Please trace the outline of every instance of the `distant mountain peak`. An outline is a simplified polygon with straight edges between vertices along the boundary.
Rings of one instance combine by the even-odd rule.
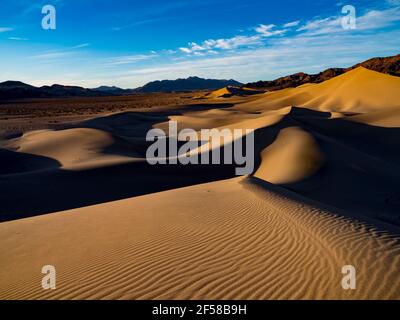
[[[206,79],[195,76],[191,76],[187,78],[179,78],[175,80],[161,80],[153,81],[148,83],[142,87],[136,89],[135,92],[162,92],[185,91],[208,90],[213,90],[218,89],[229,86],[239,86],[243,84],[233,79],[228,80],[222,79]]]
[[[9,80],[0,83],[0,89],[3,89],[8,88],[6,89],[13,88],[25,88],[23,87],[30,88],[34,88],[34,86],[30,85],[20,81]]]

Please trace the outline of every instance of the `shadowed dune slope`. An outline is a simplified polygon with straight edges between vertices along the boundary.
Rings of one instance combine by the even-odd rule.
[[[221,123],[220,128],[255,128],[255,171],[257,177],[280,185],[310,199],[344,210],[354,211],[395,223],[400,223],[399,205],[400,197],[397,187],[400,183],[399,154],[396,147],[400,144],[400,129],[374,126],[347,120],[343,118],[329,119],[330,114],[299,108],[291,108],[279,111],[267,111],[258,115],[242,113],[244,120],[234,116]],[[201,183],[234,177],[235,165],[164,165],[150,166],[145,159],[145,151],[150,142],[144,142],[144,134],[134,127],[132,132],[121,126],[127,116],[131,121],[135,115],[118,115],[118,122],[113,115],[108,121],[105,117],[97,124],[90,123],[91,129],[71,129],[54,132],[41,132],[27,135],[35,137],[44,134],[48,137],[47,142],[27,142],[25,135],[11,142],[37,154],[7,151],[8,159],[18,159],[19,171],[14,166],[12,174],[4,174],[0,182],[2,205],[0,215],[2,220],[7,220],[64,210]],[[184,122],[185,126],[198,125],[198,118],[191,113],[190,117],[176,115],[175,120]],[[76,137],[73,143],[57,144],[60,139],[68,143],[74,134],[83,132],[87,133],[84,139]],[[88,162],[70,163],[76,154]],[[160,126],[165,128],[166,123],[160,122]],[[29,171],[29,167],[40,170]],[[220,146],[222,153],[225,146]],[[49,199],[49,192],[54,195]]]
[[[256,133],[256,144],[260,151],[260,164],[256,176],[266,181],[275,183],[310,200],[344,210],[350,214],[357,213],[400,225],[400,194],[397,187],[400,182],[400,156],[396,147],[400,142],[400,128],[385,128],[358,123],[344,119],[330,119],[325,117],[323,113],[293,107],[291,112],[280,122],[273,126],[259,129]],[[263,149],[261,142],[268,142]]]

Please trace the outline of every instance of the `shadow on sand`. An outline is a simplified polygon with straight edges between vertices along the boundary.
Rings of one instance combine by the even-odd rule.
[[[325,163],[317,173],[301,181],[273,188],[267,183],[263,184],[263,188],[287,191],[320,204],[396,224],[400,224],[400,153],[398,149],[400,142],[400,129],[377,127],[341,119],[329,119],[330,114],[301,108],[292,108],[292,111],[276,124],[255,131],[255,169],[260,165],[260,152],[274,142],[281,129],[294,126],[299,127],[313,135],[325,157]],[[2,172],[0,176],[0,221],[6,221],[128,198],[187,186],[235,177],[235,165],[160,165],[152,166],[143,161],[116,165],[88,170],[72,171],[60,169],[57,161],[43,157],[1,150]],[[79,127],[95,128],[111,133],[116,142],[102,152],[121,155],[143,154],[148,144],[144,138],[147,131],[156,123],[167,121],[171,113],[141,113],[130,112],[93,119],[80,124]],[[28,171],[34,167],[39,171]],[[52,169],[40,170],[47,167]]]

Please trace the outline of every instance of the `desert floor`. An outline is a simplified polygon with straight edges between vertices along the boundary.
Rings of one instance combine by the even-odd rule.
[[[0,298],[7,299],[400,299],[400,156],[400,78],[384,75],[361,67],[325,82],[260,94],[224,97],[226,89],[208,95],[204,93],[147,95],[117,98],[42,100],[0,104],[0,238]],[[149,165],[144,157],[149,143],[144,140],[150,128],[166,128],[170,120],[177,121],[180,129],[191,128],[198,130],[209,128],[255,129],[256,166],[253,175],[236,177],[233,165]],[[55,265],[57,272],[57,290],[43,290],[41,286],[43,265]],[[341,285],[344,265],[353,265],[357,272],[357,289],[345,291]]]

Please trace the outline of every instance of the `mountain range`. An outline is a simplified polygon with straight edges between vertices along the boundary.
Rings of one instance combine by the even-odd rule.
[[[104,96],[109,95],[105,92],[88,89],[82,87],[76,86],[68,86],[56,84],[49,86],[36,87],[19,81],[7,81],[0,83],[0,99],[3,100],[19,99],[36,98],[48,98],[63,97]]]
[[[246,84],[246,87],[265,90],[269,91],[273,91],[291,87],[296,87],[308,83],[320,83],[357,68],[361,66],[367,69],[395,76],[400,76],[400,54],[396,55],[396,56],[372,58],[348,68],[329,68],[317,74],[309,74],[301,72],[297,73],[270,81],[260,81]]]
[[[228,86],[239,86],[243,84],[234,80],[203,79],[198,77],[190,77],[186,79],[168,80],[150,82],[142,87],[134,89],[124,89],[113,86],[102,86],[95,88],[89,89],[77,86],[67,86],[55,84],[51,86],[36,87],[19,81],[7,81],[0,83],[0,100],[39,98],[76,97],[111,96],[126,95],[138,93],[163,92],[176,92],[202,90],[213,90]]]
[[[138,93],[165,92],[180,92],[202,90],[213,90],[230,86],[245,87],[270,91],[299,86],[308,83],[320,83],[347,72],[361,66],[371,70],[396,76],[400,76],[400,54],[394,56],[373,58],[348,68],[330,68],[317,74],[309,74],[302,72],[297,73],[270,81],[260,81],[244,85],[237,81],[232,79],[228,80],[206,79],[195,77],[191,77],[184,79],[154,81],[135,89],[124,89],[114,86],[102,86],[90,89],[77,86],[67,86],[56,84],[49,86],[36,87],[19,81],[7,81],[0,83],[0,100],[24,99],[31,98],[82,97],[109,96],[128,95]]]
[[[155,81],[149,83],[142,87],[135,89],[136,92],[160,92],[183,91],[191,91],[200,90],[219,89],[228,86],[240,86],[243,84],[233,79],[227,80],[204,79],[197,77],[190,77],[186,79],[169,80]]]

